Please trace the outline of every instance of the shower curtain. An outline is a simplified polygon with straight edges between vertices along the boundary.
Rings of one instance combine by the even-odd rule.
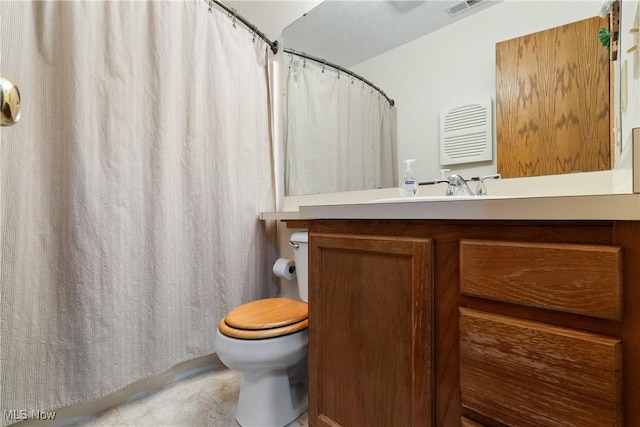
[[[292,55],[287,80],[285,154],[285,194],[289,196],[392,187],[397,183],[396,150],[396,109],[376,90],[344,73],[340,75],[335,69]]]
[[[0,410],[49,410],[102,397],[138,380],[159,374],[181,362],[213,353],[216,324],[228,309],[250,300],[271,295],[276,291],[270,268],[276,256],[274,225],[259,221],[258,213],[275,209],[271,146],[267,45],[216,9],[209,13],[203,0],[167,1],[1,2],[1,73],[19,83],[22,96],[22,120],[17,126],[2,129],[0,176],[1,181]]]

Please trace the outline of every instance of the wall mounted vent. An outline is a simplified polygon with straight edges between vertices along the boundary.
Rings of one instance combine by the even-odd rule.
[[[456,107],[441,110],[440,121],[440,165],[447,165],[485,161],[493,160],[493,151],[492,100],[470,103]]]
[[[453,16],[463,12],[468,9],[480,3],[483,0],[462,0],[451,5],[445,8],[445,11],[451,16]]]

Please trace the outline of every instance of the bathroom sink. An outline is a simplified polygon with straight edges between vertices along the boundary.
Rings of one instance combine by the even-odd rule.
[[[512,196],[418,196],[414,197],[402,197],[379,199],[369,201],[368,203],[394,203],[417,202],[456,201],[464,201],[473,200],[477,201],[482,200],[505,199],[510,198],[515,198]]]

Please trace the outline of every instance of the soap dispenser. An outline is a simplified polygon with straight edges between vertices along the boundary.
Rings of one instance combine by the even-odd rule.
[[[414,177],[413,172],[411,168],[411,163],[416,159],[403,160],[406,165],[406,168],[404,172],[401,187],[401,192],[404,197],[411,197],[415,196],[418,190],[418,185]]]

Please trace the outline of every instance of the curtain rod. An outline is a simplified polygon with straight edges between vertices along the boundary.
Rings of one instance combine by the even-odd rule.
[[[351,76],[365,83],[370,86],[376,90],[385,97],[391,106],[395,106],[395,101],[387,96],[385,92],[375,85],[363,77],[341,66],[334,64],[323,59],[318,58],[289,48],[283,48],[283,52],[296,55],[305,58],[322,64],[334,68]]]
[[[209,4],[209,10],[210,12],[214,2],[216,4],[225,10],[229,15],[229,17],[233,17],[234,21],[237,19],[241,22],[269,45],[273,53],[276,54],[278,51],[278,41],[270,41],[264,33],[257,29],[257,27],[241,15],[237,13],[236,9],[230,7],[226,5],[220,0],[203,0]]]

